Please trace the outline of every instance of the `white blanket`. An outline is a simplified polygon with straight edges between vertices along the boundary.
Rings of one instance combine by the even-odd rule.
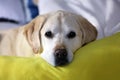
[[[95,25],[98,31],[98,39],[103,37],[108,36],[120,31],[120,0],[39,0],[39,8],[40,14],[44,14],[49,12],[59,10],[63,10],[79,14],[86,18],[87,19],[94,25]]]

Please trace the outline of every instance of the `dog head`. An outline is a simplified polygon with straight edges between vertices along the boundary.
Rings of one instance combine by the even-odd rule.
[[[26,33],[27,34],[27,38],[29,43],[33,49],[34,52],[36,53],[41,52],[40,56],[44,59],[49,63],[55,66],[59,66],[64,65],[72,61],[73,57],[73,53],[79,48],[83,46],[83,45],[92,41],[96,39],[97,33],[97,32],[93,25],[91,24],[85,19],[82,16],[75,14],[63,11],[56,11],[58,12],[48,14],[46,15],[40,16],[35,19],[30,23]]]

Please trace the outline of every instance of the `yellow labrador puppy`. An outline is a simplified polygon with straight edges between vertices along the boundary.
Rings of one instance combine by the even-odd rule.
[[[73,54],[77,49],[81,47],[85,44],[90,42],[96,39],[97,35],[97,32],[94,26],[87,21],[86,19],[79,15],[63,11],[58,11],[56,12],[47,14],[39,16],[26,25],[24,26],[19,28],[6,31],[1,31],[0,34],[0,55],[22,56],[25,57],[33,56],[40,53],[40,56],[44,59],[49,63],[55,66],[65,65],[66,64],[72,61],[73,55]]]

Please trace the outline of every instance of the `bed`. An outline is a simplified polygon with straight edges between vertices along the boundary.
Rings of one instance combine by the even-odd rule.
[[[0,56],[0,80],[120,80],[120,33],[117,33],[109,37],[94,41],[87,45],[81,48],[75,52],[74,60],[69,64],[68,65],[56,67],[52,66],[42,59],[43,58],[38,57],[34,57],[26,58],[20,57]]]

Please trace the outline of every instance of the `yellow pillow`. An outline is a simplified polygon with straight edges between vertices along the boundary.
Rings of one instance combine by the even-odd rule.
[[[23,58],[17,57],[7,57],[1,56],[0,59],[0,80],[120,80],[120,33],[118,33],[110,37],[95,41],[81,48],[75,53],[74,60],[68,65],[60,67],[54,67],[50,65],[40,57]]]

